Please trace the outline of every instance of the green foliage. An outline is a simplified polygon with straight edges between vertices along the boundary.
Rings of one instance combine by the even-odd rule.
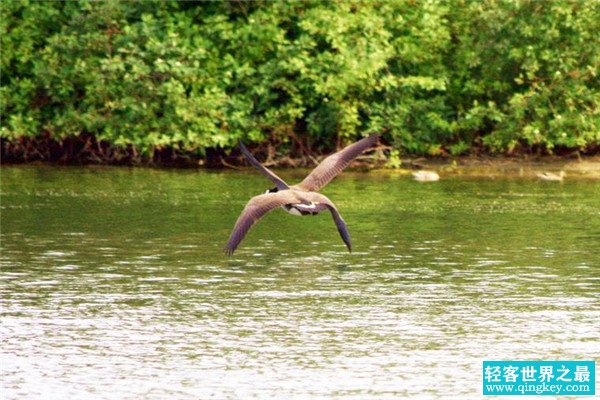
[[[600,89],[597,75],[600,62],[600,3],[591,1],[428,1],[339,1],[325,2],[169,2],[155,1],[133,2],[110,1],[52,2],[7,1],[1,2],[2,86],[0,93],[2,120],[1,136],[10,140],[47,133],[57,139],[85,133],[118,145],[132,145],[145,152],[164,147],[201,152],[210,147],[230,148],[239,140],[287,142],[292,134],[304,135],[308,143],[331,146],[339,140],[383,131],[396,150],[417,154],[465,154],[475,146],[495,152],[536,147],[551,152],[555,147],[583,149],[600,144]]]
[[[597,75],[600,64],[600,3],[580,1],[508,1],[495,4],[461,1],[461,7],[456,9],[454,35],[461,40],[456,56],[452,58],[451,102],[457,109],[457,133],[463,140],[478,132],[484,133],[483,143],[493,150],[511,150],[517,147],[540,146],[550,152],[555,146],[577,149],[600,143],[600,84]]]

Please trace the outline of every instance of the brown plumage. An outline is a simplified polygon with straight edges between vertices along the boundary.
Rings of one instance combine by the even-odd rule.
[[[330,211],[339,233],[347,247],[351,252],[351,240],[345,223],[334,204],[331,200],[316,191],[321,189],[345,168],[346,168],[355,157],[374,144],[378,140],[378,135],[372,135],[359,141],[328,157],[313,170],[300,184],[292,186],[287,185],[284,181],[257,161],[240,141],[240,149],[249,162],[275,183],[276,187],[261,195],[253,197],[247,204],[238,218],[225,248],[225,252],[229,255],[233,253],[251,227],[267,213],[278,207],[282,207],[288,212],[294,215],[315,215],[325,210]]]
[[[239,146],[243,154],[248,161],[266,176],[274,182],[277,188],[277,189],[281,190],[288,189],[287,185],[284,181],[271,171],[258,162],[253,156],[247,149],[244,144],[240,140]]]
[[[300,183],[296,187],[306,191],[317,191],[321,189],[326,185],[344,169],[348,166],[353,159],[367,149],[376,143],[378,139],[379,135],[372,135],[358,141],[338,152],[331,155],[324,160]]]

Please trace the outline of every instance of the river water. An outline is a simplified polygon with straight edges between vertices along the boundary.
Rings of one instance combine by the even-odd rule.
[[[423,185],[395,173],[344,173],[322,191],[334,201],[347,222],[355,247],[349,255],[328,215],[298,218],[276,209],[254,227],[231,258],[221,252],[233,225],[246,200],[273,185],[253,171],[206,171],[111,168],[3,167],[1,185],[2,399],[208,399],[316,399],[481,398],[482,360],[600,360],[600,185],[598,181],[570,180],[560,183],[520,179],[489,179],[451,178]],[[291,183],[302,178],[302,172],[290,171],[281,174]]]

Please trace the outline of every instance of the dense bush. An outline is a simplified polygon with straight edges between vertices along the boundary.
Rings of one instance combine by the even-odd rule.
[[[386,140],[401,151],[416,154],[464,153],[474,149],[494,152],[533,149],[551,152],[556,147],[575,149],[595,148],[600,142],[600,85],[597,75],[600,62],[600,1],[517,1],[487,2],[460,0],[443,2],[423,1],[247,2],[51,2],[5,1],[1,3],[2,71],[1,105],[3,141],[44,134],[56,139],[85,134],[121,146],[133,145],[144,153],[164,146],[202,154],[207,148],[233,146],[238,139],[287,143],[293,138],[309,148],[319,146],[332,147],[341,140],[375,132],[384,132]]]

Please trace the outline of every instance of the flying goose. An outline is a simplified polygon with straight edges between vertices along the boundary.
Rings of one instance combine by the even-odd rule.
[[[540,180],[551,181],[563,181],[565,175],[564,171],[561,170],[559,174],[557,174],[549,172],[545,172],[536,174],[536,175]]]
[[[330,211],[339,233],[347,248],[351,253],[351,240],[345,223],[333,202],[318,192],[346,167],[350,164],[353,159],[376,142],[379,136],[375,134],[360,140],[329,156],[324,160],[299,184],[290,186],[274,173],[258,162],[240,140],[239,146],[245,158],[275,184],[274,188],[267,190],[264,194],[253,197],[247,204],[238,218],[224,250],[229,256],[233,253],[251,227],[267,213],[280,206],[290,214],[300,216],[315,215],[325,210]]]

